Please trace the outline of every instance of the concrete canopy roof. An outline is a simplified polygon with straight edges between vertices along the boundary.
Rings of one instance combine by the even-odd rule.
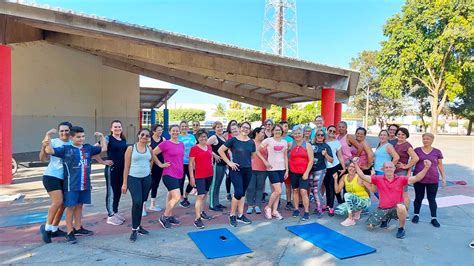
[[[166,103],[166,101],[172,97],[177,91],[176,89],[159,88],[149,87],[140,87],[140,108],[143,109],[159,108]]]
[[[261,107],[268,107],[272,104],[283,106],[288,106],[293,103],[321,100],[321,88],[326,87],[335,88],[337,102],[344,102],[355,93],[360,74],[355,71],[261,52],[213,42],[158,30],[63,10],[8,2],[0,2],[0,42],[5,44],[44,40],[56,45],[65,46],[101,57],[104,65],[168,82],[188,88]]]

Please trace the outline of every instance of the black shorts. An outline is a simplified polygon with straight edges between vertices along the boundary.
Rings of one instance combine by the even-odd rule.
[[[289,176],[291,180],[291,187],[294,189],[308,189],[309,185],[309,178],[308,178],[305,180],[303,180],[303,174],[299,174],[290,172],[289,175]]]
[[[64,180],[60,179],[56,177],[50,176],[45,175],[44,177],[43,175],[43,185],[47,192],[49,192],[57,190],[63,190],[64,184]]]
[[[199,195],[203,195],[207,193],[208,192],[211,185],[212,179],[214,177],[210,176],[212,177],[202,178],[196,178],[195,181],[196,187],[198,194]]]
[[[284,180],[284,178],[285,170],[278,170],[274,171],[267,171],[268,176],[271,183],[272,184],[278,183],[282,183]]]
[[[164,175],[162,178],[162,180],[168,191],[173,191],[171,190],[179,189],[180,187],[181,180],[170,176],[168,175]]]

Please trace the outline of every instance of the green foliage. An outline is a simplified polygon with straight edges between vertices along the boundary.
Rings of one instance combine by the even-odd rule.
[[[222,103],[218,103],[216,107],[216,112],[214,112],[214,116],[225,116],[225,113],[226,109],[224,104]]]
[[[466,89],[462,81],[466,74],[474,71],[474,64],[472,58],[472,47],[474,47],[473,13],[472,0],[407,0],[401,12],[388,20],[384,28],[384,35],[388,37],[387,41],[383,42],[379,58],[381,81],[381,87],[390,95],[395,96],[404,93],[408,93],[416,85],[427,92],[430,96],[430,107],[433,119],[432,124],[437,125],[438,115],[444,107],[447,101],[452,100]]]
[[[245,121],[251,122],[258,121],[261,119],[261,115],[260,111],[253,110],[249,108],[244,110],[239,110],[231,109],[226,112],[226,116],[229,121],[231,120],[235,120],[240,122]]]
[[[239,102],[234,100],[228,100],[229,104],[229,109],[242,110],[242,103]]]
[[[169,110],[170,120],[173,121],[179,121],[183,120],[192,121],[196,120],[199,121],[204,121],[205,119],[206,111],[198,109],[184,108],[180,108],[178,109],[171,109]]]
[[[448,123],[449,127],[458,127],[458,121],[451,121],[450,123],[449,121],[449,125]]]

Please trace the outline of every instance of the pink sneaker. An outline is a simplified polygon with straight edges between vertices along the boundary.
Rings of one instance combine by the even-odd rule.
[[[342,222],[341,221],[341,225],[346,226],[352,226],[356,224],[354,220],[347,218]]]
[[[264,215],[266,219],[272,219],[271,211],[271,207],[270,209],[267,205],[264,209]]]
[[[114,215],[115,216],[108,217],[107,220],[107,224],[116,225],[120,225],[124,222],[123,221],[119,219],[119,218]]]
[[[282,220],[283,219],[282,215],[277,211],[274,211],[272,214],[272,216],[276,218],[278,220]]]
[[[121,220],[123,222],[126,220],[123,216],[118,213],[115,213],[114,216]]]
[[[361,216],[361,211],[356,211],[358,212],[353,213],[353,219],[356,220],[360,220]]]

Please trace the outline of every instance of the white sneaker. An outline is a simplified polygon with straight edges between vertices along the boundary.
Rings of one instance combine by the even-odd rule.
[[[114,216],[121,220],[123,222],[125,222],[126,219],[121,215],[119,213],[115,213]]]
[[[146,210],[144,209],[142,209],[142,217],[149,215],[148,214]]]
[[[148,209],[151,211],[158,211],[158,212],[163,210],[157,205],[150,205]]]
[[[116,225],[120,225],[124,222],[123,221],[114,215],[115,216],[108,217],[107,220],[107,224]]]

